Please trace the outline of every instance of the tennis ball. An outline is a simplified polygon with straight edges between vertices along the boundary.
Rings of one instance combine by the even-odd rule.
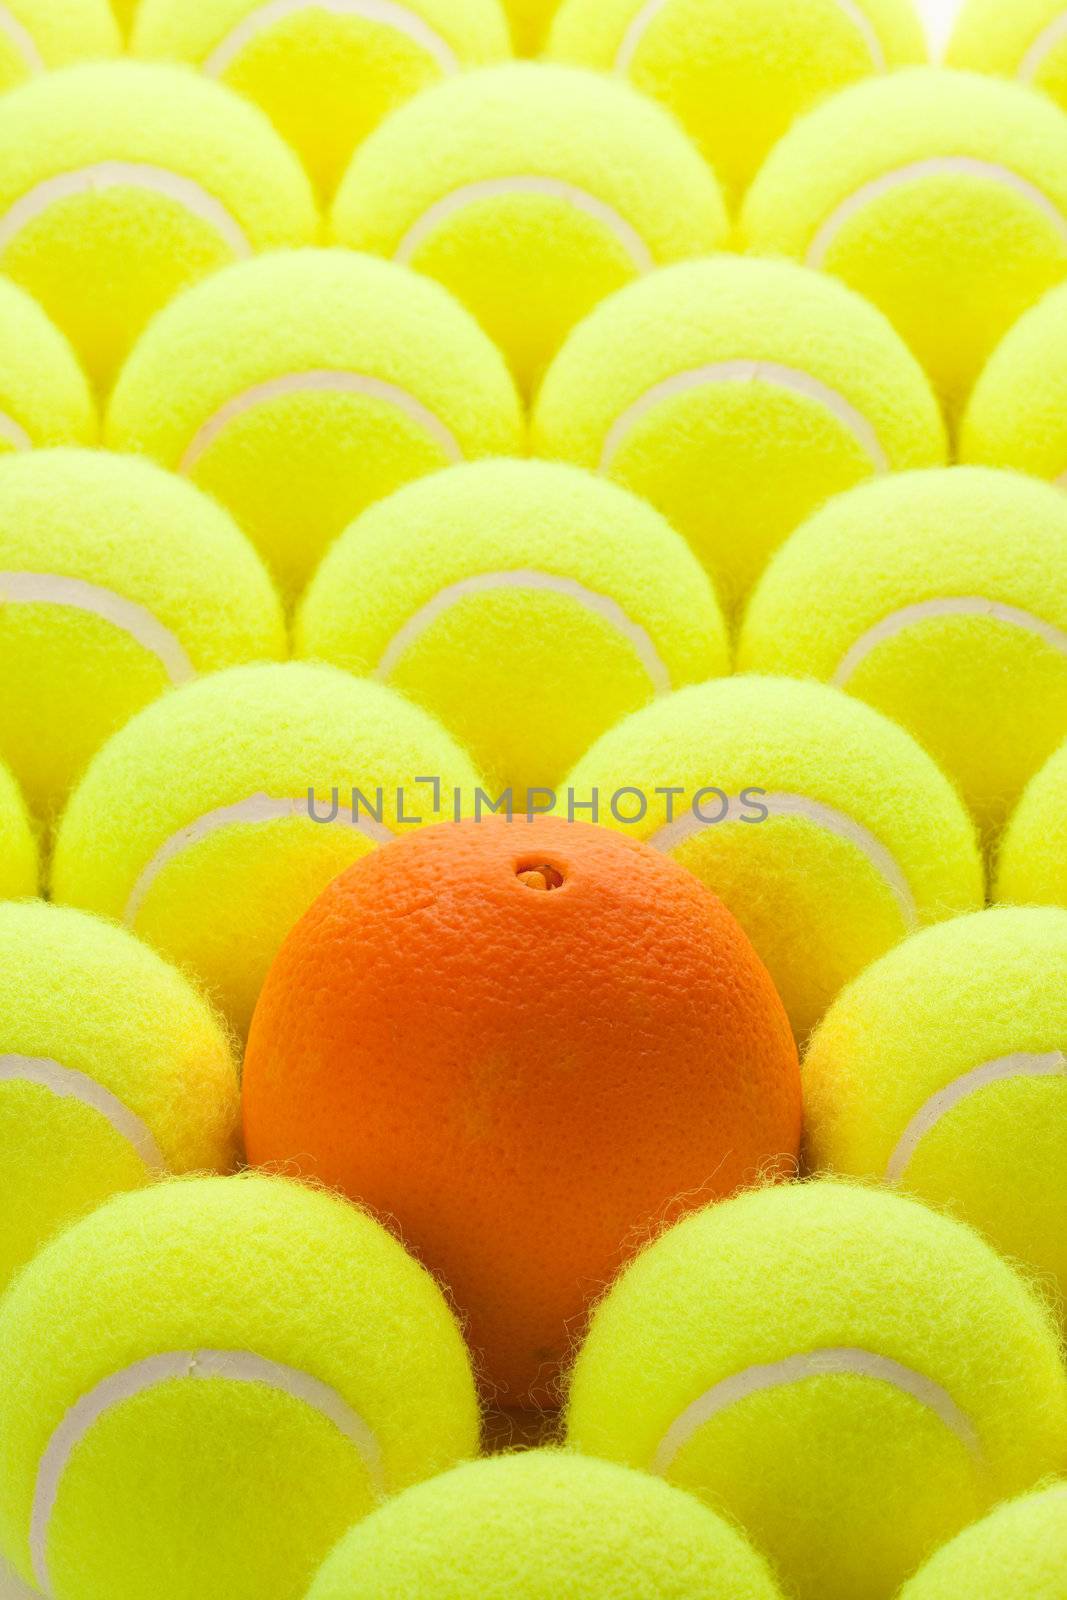
[[[19,899],[36,895],[38,891],[40,867],[37,844],[24,799],[11,772],[0,759],[0,899]]]
[[[709,582],[682,539],[651,507],[617,487],[571,467],[520,461],[496,461],[459,466],[413,483],[370,509],[331,547],[304,600],[296,622],[296,652],[385,680],[432,711],[468,750],[491,783],[512,788],[522,809],[528,787],[556,784],[597,736],[626,714],[676,687],[727,673],[730,655],[722,616]]]
[[[27,451],[37,447],[67,443],[89,445],[96,443],[99,425],[94,400],[70,344],[31,297],[11,281],[0,277],[0,457],[12,451]]]
[[[956,1600],[965,1595],[968,1600],[1067,1600],[1067,1482],[1059,1482],[994,1509],[986,1518],[963,1532],[929,1560],[901,1592],[900,1600]]]
[[[995,350],[973,390],[960,427],[959,453],[962,461],[1016,469],[1067,486],[1067,376],[1067,285],[1050,292],[1021,318]]]
[[[682,691],[630,716],[600,738],[571,773],[567,785],[579,805],[597,802],[600,820],[673,855],[721,896],[745,929],[778,985],[798,1038],[806,1035],[844,984],[909,932],[929,922],[979,908],[984,898],[983,870],[974,827],[954,789],[931,759],[904,730],[871,708],[831,687],[797,680],[751,676],[719,680]]]
[[[145,945],[114,923],[39,901],[0,905],[0,1163],[4,1171],[4,1209],[0,1224],[0,1290],[58,1228],[98,1205],[115,1192],[140,1187],[163,1174],[232,1167],[237,1157],[239,1110],[237,1066],[221,1024],[187,980]]]
[[[737,648],[740,670],[815,677],[831,682],[878,708],[910,731],[958,786],[986,833],[998,832],[1024,787],[1067,733],[1067,498],[1058,490],[1012,473],[973,467],[901,475],[860,487],[829,502],[789,539],[770,565],[750,602]]]
[[[50,879],[54,899],[120,919],[178,964],[196,973],[239,1031],[246,1027],[270,962],[290,927],[327,884],[356,858],[418,820],[453,815],[455,788],[467,802],[479,780],[469,759],[429,715],[381,685],[320,665],[290,663],[231,668],[175,690],[139,713],[98,752],[75,791],[58,828]]]
[[[799,1139],[800,1089],[794,1044],[772,981],[734,919],[691,875],[649,849],[599,827],[547,817],[509,821],[499,817],[422,829],[360,862],[330,885],[288,936],[268,976],[254,1017],[244,1067],[244,1129],[249,1160],[298,1170],[396,1218],[405,1239],[452,1290],[502,1406],[552,1405],[560,1364],[594,1297],[653,1225],[768,1172],[791,1172]]]
[[[725,242],[730,224],[716,179],[670,115],[626,86],[579,69],[526,62],[481,69],[431,89],[396,112],[361,145],[338,191],[332,214],[332,233],[340,243],[395,259],[440,280],[468,306],[508,358],[522,388],[530,391],[570,328],[607,294],[665,262],[708,253]]]
[[[350,1532],[330,1556],[312,1586],[307,1600],[467,1600],[473,1595],[482,1600],[554,1600],[574,1594],[602,1600],[689,1600],[780,1600],[780,1592],[763,1560],[730,1525],[689,1497],[644,1474],[558,1450],[538,1450],[463,1465],[396,1498]]]
[[[98,387],[106,389],[129,346],[152,314],[183,287],[229,261],[259,250],[312,241],[318,225],[312,190],[297,160],[256,107],[185,68],[126,62],[79,65],[41,77],[0,98],[0,270],[27,288],[68,336]]]
[[[343,1200],[280,1178],[248,1175],[177,1180],[116,1197],[54,1239],[16,1280],[0,1309],[0,1538],[9,1561],[42,1591],[72,1600],[138,1600],[162,1586],[168,1600],[291,1600],[301,1595],[333,1543],[384,1496],[452,1465],[477,1448],[478,1412],[469,1362],[460,1332],[437,1285],[380,1225]]]
[[[121,40],[115,17],[107,0],[5,0],[0,15],[0,91],[53,69],[86,59],[115,57],[120,53]]]
[[[229,268],[186,293],[159,315],[135,349],[117,383],[107,418],[106,437],[111,447],[145,453],[200,485],[229,507],[292,595],[304,586],[328,545],[364,508],[413,478],[470,456],[523,453],[525,427],[520,403],[501,356],[465,311],[437,285],[403,268],[341,250],[280,252]]]
[[[900,1185],[927,1202],[952,1211],[981,1230],[1001,1252],[1041,1273],[1067,1302],[1067,1230],[1063,1227],[1067,1166],[1067,909],[989,909],[928,928],[889,951],[840,994],[814,1034],[804,1065],[805,1125],[809,1158],[814,1167]]]
[[[540,54],[548,38],[552,20],[558,8],[559,0],[504,0],[505,9],[508,16],[515,53],[521,56],[536,56]]]
[[[995,882],[995,898],[1000,902],[1067,906],[1067,745],[1065,741],[1030,782],[1010,820],[1000,843]]]
[[[1061,0],[1014,0],[1007,6],[1000,0],[963,0],[946,56],[950,65],[1016,79],[1044,90],[1063,107],[1067,107],[1067,25]]]
[[[740,7],[735,0],[566,0],[556,15],[548,46],[550,57],[617,74],[673,111],[736,199],[741,197],[769,151],[797,117],[822,98],[859,79],[927,60],[924,29],[912,0],[748,0]]]
[[[927,1552],[1006,1496],[1025,1490],[1067,1462],[1067,1380],[1058,1335],[1047,1308],[1017,1273],[973,1230],[908,1198],[824,1180],[752,1191],[681,1221],[636,1259],[601,1302],[572,1374],[567,1441],[580,1450],[655,1472],[730,1515],[774,1564],[784,1587],[799,1600],[888,1600]]]
[[[54,816],[95,751],[139,709],[171,686],[225,666],[285,656],[287,640],[280,602],[260,561],[228,515],[207,496],[148,462],[89,450],[60,449],[0,457],[0,679],[10,691],[0,701],[0,755],[9,762],[37,814]]]
[[[743,234],[756,252],[790,255],[840,277],[886,312],[931,375],[953,418],[957,419],[975,379],[1008,327],[1067,273],[1067,119],[1058,107],[1030,89],[978,75],[933,67],[910,69],[848,88],[801,119],[772,152],[744,202]]]
[[[538,455],[565,458],[610,476],[656,505],[690,542],[732,610],[738,605],[777,545],[827,497],[874,475],[946,462],[945,427],[925,375],[883,316],[853,292],[796,264],[725,258],[673,266],[619,292],[594,311],[571,335],[546,375],[532,418],[533,448]]]
[[[258,103],[301,158],[321,193],[331,194],[357,146],[393,108],[438,80],[455,76],[468,67],[505,59],[510,55],[508,24],[499,0],[405,0],[405,4],[383,5],[354,0],[331,5],[299,3],[279,5],[251,0],[141,0],[131,43],[136,56],[187,61]]]

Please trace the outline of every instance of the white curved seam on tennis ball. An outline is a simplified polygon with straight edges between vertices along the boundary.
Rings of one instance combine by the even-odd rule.
[[[675,1459],[699,1429],[732,1406],[752,1396],[819,1377],[849,1376],[887,1383],[932,1411],[974,1456],[981,1453],[975,1426],[943,1387],[929,1377],[890,1358],[855,1347],[832,1347],[796,1354],[766,1365],[754,1365],[719,1381],[685,1409],[670,1426],[656,1450],[651,1470],[665,1476]]]
[[[338,806],[337,814],[320,821],[312,817],[307,796],[297,799],[289,797],[279,798],[261,793],[206,813],[180,829],[161,845],[141,871],[127,900],[124,912],[124,921],[132,927],[154,882],[174,859],[224,828],[242,825],[259,825],[292,818],[313,822],[317,826],[343,826],[353,828],[375,844],[387,843],[395,836],[386,825],[350,806]]]
[[[639,659],[658,696],[672,691],[670,671],[647,630],[628,615],[615,600],[590,589],[575,579],[534,570],[518,569],[471,576],[447,586],[417,610],[390,641],[376,668],[377,678],[387,679],[408,649],[447,611],[469,597],[501,590],[530,590],[555,593],[573,600],[606,623],[625,639]]]
[[[1024,55],[1020,64],[1018,77],[1025,82],[1035,82],[1044,66],[1055,50],[1067,40],[1067,12],[1061,14],[1043,27]]]
[[[997,183],[1028,202],[1052,221],[1063,239],[1067,244],[1067,218],[1051,198],[1035,184],[1002,164],[972,157],[954,156],[923,159],[884,174],[863,185],[839,204],[820,226],[808,250],[807,265],[821,270],[838,236],[852,219],[867,206],[910,183],[924,178],[951,175],[976,178]]]
[[[706,386],[759,383],[789,391],[822,407],[852,436],[878,473],[890,471],[890,461],[873,425],[845,396],[805,371],[763,360],[737,359],[707,365],[677,373],[653,385],[629,405],[614,421],[606,436],[599,465],[601,473],[608,472],[628,437],[644,416],[661,404],[684,394]]]
[[[33,448],[33,442],[29,434],[16,419],[6,413],[0,413],[0,438],[5,439],[14,451],[25,451]]]
[[[96,617],[124,633],[158,660],[172,684],[186,683],[196,676],[196,670],[179,639],[148,609],[106,588],[66,576],[25,572],[0,572],[0,608],[13,604],[46,604],[74,610]]]
[[[844,687],[864,661],[880,644],[906,630],[927,621],[953,616],[988,619],[1014,626],[1040,639],[1062,654],[1067,655],[1067,632],[1021,608],[982,597],[950,597],[913,604],[889,615],[864,633],[852,646],[834,674],[833,683]]]
[[[54,205],[98,191],[119,187],[133,187],[152,192],[179,205],[216,231],[224,240],[235,257],[241,259],[252,256],[252,246],[241,225],[218,199],[193,180],[167,169],[141,163],[114,161],[105,161],[46,179],[19,197],[0,220],[0,249],[6,249],[19,234]]]
[[[7,36],[29,72],[34,75],[42,73],[46,70],[46,64],[31,33],[6,5],[0,5],[0,32]]]
[[[440,226],[469,206],[483,200],[522,194],[542,195],[565,202],[602,225],[611,232],[627,254],[638,272],[644,274],[653,270],[655,263],[651,250],[636,229],[610,204],[576,185],[553,177],[516,175],[475,181],[460,187],[435,202],[413,223],[402,239],[395,253],[397,262],[410,264],[422,244]]]
[[[101,1115],[133,1149],[151,1174],[158,1177],[165,1175],[168,1166],[151,1131],[140,1117],[100,1083],[78,1070],[65,1067],[52,1059],[0,1054],[0,1082],[26,1082],[46,1089],[58,1098],[75,1100]]]
[[[230,399],[200,427],[181,460],[179,471],[185,475],[191,474],[198,462],[230,424],[258,407],[295,394],[310,393],[332,393],[356,395],[381,401],[403,413],[437,443],[451,464],[464,461],[463,449],[447,425],[414,395],[400,386],[357,372],[323,369],[283,375],[254,386]]]
[[[37,1469],[31,1518],[30,1551],[35,1581],[45,1594],[51,1594],[47,1549],[50,1527],[63,1475],[79,1445],[110,1410],[152,1389],[174,1381],[220,1380],[263,1385],[303,1404],[331,1424],[352,1444],[366,1467],[376,1498],[384,1498],[385,1486],[381,1447],[371,1427],[334,1388],[305,1372],[246,1351],[202,1350],[169,1352],[153,1355],[108,1376],[85,1394],[67,1412],[51,1436]]]
[[[221,77],[248,46],[275,24],[301,12],[312,10],[361,19],[388,27],[404,35],[433,58],[444,75],[453,76],[460,71],[460,62],[446,40],[421,16],[393,0],[269,0],[252,11],[216,45],[204,63],[205,74],[217,78]]]
[[[649,841],[653,847],[669,853],[689,839],[710,828],[744,820],[746,826],[762,826],[762,822],[750,815],[757,803],[775,817],[793,816],[801,818],[848,843],[861,852],[892,893],[907,927],[914,930],[919,924],[918,908],[906,875],[886,846],[861,824],[840,810],[800,794],[760,792],[757,799],[743,804],[740,797],[729,797],[727,811],[718,822],[702,818],[690,810],[658,830]]]
[[[1067,1077],[1067,1056],[1055,1050],[1047,1054],[1017,1053],[985,1063],[962,1075],[931,1096],[909,1121],[888,1162],[885,1176],[887,1182],[896,1184],[902,1181],[905,1172],[923,1138],[944,1118],[965,1100],[995,1083],[1024,1078]]]
[[[881,644],[907,630],[928,621],[952,617],[981,618],[1011,625],[1041,640],[1062,654],[1067,655],[1067,633],[1024,609],[980,597],[950,597],[916,603],[886,616],[855,641],[835,671],[832,682],[844,688],[864,662]]]
[[[658,16],[670,4],[670,0],[646,0],[626,29],[614,63],[615,72],[626,75],[646,34]],[[861,35],[875,71],[884,73],[888,67],[885,51],[872,21],[854,0],[834,0],[842,15]]]

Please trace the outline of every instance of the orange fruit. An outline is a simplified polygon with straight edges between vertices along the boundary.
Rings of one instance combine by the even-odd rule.
[[[591,1302],[652,1229],[760,1177],[792,1171],[802,1125],[799,1068],[791,1029],[772,981],[736,920],[709,890],[671,859],[611,830],[549,818],[508,822],[502,818],[424,828],[367,855],[332,884],[292,930],[267,979],[252,1024],[243,1079],[247,1156],[320,1180],[379,1212],[450,1290],[499,1405],[554,1404],[559,1372]]]

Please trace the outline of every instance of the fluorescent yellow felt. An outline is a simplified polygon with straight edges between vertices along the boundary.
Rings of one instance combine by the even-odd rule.
[[[330,195],[357,146],[390,111],[424,88],[473,66],[504,59],[510,54],[508,21],[498,0],[339,0],[329,6],[302,0],[279,6],[265,0],[141,0],[132,41],[133,53],[144,58],[186,61],[258,103],[290,145],[298,151],[321,193]]]
[[[576,1448],[660,1473],[730,1515],[775,1564],[784,1586],[799,1600],[887,1600],[928,1551],[1003,1498],[1063,1468],[1067,1455],[1067,1375],[1051,1314],[1021,1277],[971,1229],[901,1196],[826,1181],[757,1190],[699,1212],[662,1235],[625,1271],[599,1306],[572,1376],[567,1437]]]
[[[119,30],[108,0],[5,0],[0,12],[0,91],[59,67],[82,60],[105,59],[116,56],[121,46]]]
[[[779,1591],[765,1563],[732,1527],[690,1498],[645,1475],[559,1450],[536,1450],[465,1465],[405,1493],[356,1527],[328,1558],[311,1589],[307,1600],[468,1600],[557,1600],[564,1594],[581,1594],[595,1600],[680,1600],[779,1600]]]
[[[0,455],[47,445],[96,443],[99,425],[95,404],[86,378],[68,341],[51,322],[30,295],[6,278],[0,278]]]
[[[817,677],[867,701],[910,730],[956,783],[987,834],[997,831],[1028,781],[1067,734],[1067,496],[1014,474],[959,468],[898,476],[833,499],[790,538],[771,564],[750,601],[738,645],[741,670]]]
[[[781,541],[827,497],[874,475],[944,463],[947,441],[937,405],[923,372],[884,318],[863,300],[830,280],[795,265],[724,257],[674,266],[613,296],[576,328],[549,370],[533,411],[532,440],[534,452],[598,469],[653,502],[686,537],[715,580],[728,607],[736,608]]]
[[[237,1157],[239,1113],[237,1063],[220,1022],[187,979],[118,925],[79,912],[34,901],[0,905],[0,1165],[4,1172],[4,1205],[0,1223],[0,1287],[59,1228],[121,1190],[136,1188],[167,1173],[230,1168]]]
[[[0,760],[0,898],[18,899],[38,893],[40,868],[37,845],[25,800],[10,770]]]
[[[278,253],[230,268],[189,292],[160,315],[135,349],[115,388],[105,430],[111,447],[142,452],[192,480],[228,506],[272,567],[289,596],[301,591],[330,542],[366,507],[414,477],[474,456],[521,453],[525,427],[518,398],[501,356],[471,318],[441,287],[404,268],[336,249]]]
[[[322,889],[356,858],[407,825],[406,818],[436,821],[434,789],[416,779],[439,778],[445,819],[452,815],[452,790],[471,796],[479,779],[468,757],[432,717],[388,688],[322,665],[291,663],[230,669],[175,691],[138,714],[100,750],[77,789],[60,824],[53,860],[52,891],[55,899],[122,919],[176,962],[196,972],[239,1030],[246,1027],[270,962],[288,930]]]
[[[148,462],[87,450],[61,449],[0,457],[0,678],[10,691],[0,699],[0,751],[15,772],[36,812],[53,817],[97,749],[143,705],[198,674],[247,661],[277,659],[286,653],[286,634],[280,601],[261,562],[226,512],[206,496]]]
[[[927,50],[922,24],[912,0],[744,0],[640,0],[564,0],[551,31],[548,52],[554,58],[617,74],[664,104],[677,116],[737,200],[742,195],[768,152],[801,112],[855,80],[926,60]]]
[[[296,625],[297,652],[388,682],[438,715],[497,788],[512,787],[521,808],[528,785],[556,785],[596,736],[629,712],[684,684],[720,675],[730,667],[724,622],[707,579],[683,541],[653,509],[622,490],[574,468],[541,463],[496,461],[457,467],[421,480],[367,511],[330,550],[303,602]]]
[[[710,252],[725,243],[728,227],[725,205],[714,176],[668,113],[626,86],[578,69],[518,63],[473,72],[436,88],[410,102],[362,144],[338,192],[332,215],[332,233],[339,242],[405,262],[444,283],[464,302],[504,351],[523,390],[531,390],[570,328],[607,294],[664,263]]]
[[[1012,78],[1045,91],[1062,107],[1067,107],[1067,25],[1062,0],[1012,0],[1008,6],[997,0],[963,0],[946,56],[950,65]]]
[[[999,845],[994,886],[996,900],[1007,903],[1067,906],[1067,745],[1066,741],[1031,780],[1008,824]]]
[[[991,356],[974,389],[962,421],[960,433],[960,457],[963,462],[1011,468],[1055,482],[1062,487],[1067,481],[1067,286],[1052,290],[1013,326]]]
[[[985,1600],[1067,1600],[1067,1482],[1061,1481],[998,1508],[939,1550],[903,1588],[900,1600]]]
[[[269,248],[312,241],[319,225],[313,195],[298,162],[257,108],[185,68],[124,62],[75,66],[34,80],[0,99],[0,268],[37,298],[74,345],[96,385],[106,390],[127,350],[148,319],[181,288],[232,260]]]
[[[601,821],[668,850],[718,893],[746,930],[774,977],[799,1039],[809,1033],[841,986],[908,933],[929,922],[978,908],[983,898],[983,874],[973,825],[948,780],[905,731],[860,702],[819,683],[751,676],[721,680],[686,689],[629,717],[602,736],[571,772],[568,783],[582,799],[597,791]],[[613,813],[612,801],[622,788],[638,791],[622,797]]]
[[[772,153],[748,194],[742,221],[747,244],[758,253],[787,254],[842,278],[884,310],[926,367],[952,415],[957,418],[982,365],[1011,324],[1067,272],[1067,118],[1048,98],[1022,86],[941,68],[914,68],[849,88],[802,118]]]
[[[1026,1264],[1067,1301],[1067,1231],[1063,1227],[1067,1165],[1067,910],[995,908],[937,925],[900,944],[863,973],[838,997],[813,1037],[804,1065],[807,1150],[814,1167],[892,1183],[974,1224],[1007,1256]]]
[[[0,1543],[23,1577],[73,1600],[132,1600],[164,1585],[171,1600],[286,1600],[302,1594],[333,1542],[381,1497],[453,1464],[477,1448],[478,1416],[470,1365],[459,1329],[437,1285],[378,1223],[343,1200],[271,1176],[178,1180],[114,1199],[51,1243],[19,1279],[0,1310],[0,1410],[5,1446],[0,1466]]]

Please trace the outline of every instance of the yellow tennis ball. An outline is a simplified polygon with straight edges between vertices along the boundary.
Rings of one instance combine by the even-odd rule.
[[[408,0],[403,4],[382,5],[365,0],[330,5],[300,4],[272,5],[261,0],[141,0],[133,34],[131,51],[142,58],[186,61],[258,103],[298,153],[321,193],[332,193],[355,148],[389,112],[422,89],[471,67],[504,59],[510,55],[508,24],[499,0]]]
[[[470,1463],[407,1491],[353,1529],[330,1556],[310,1589],[308,1600],[464,1600],[558,1600],[566,1594],[595,1600],[647,1600],[782,1600],[766,1563],[729,1524],[690,1497],[640,1472],[559,1450],[541,1449]]]
[[[1067,733],[1067,495],[1019,475],[973,467],[901,475],[858,488],[829,502],[788,540],[769,567],[749,603],[738,647],[739,670],[816,677],[863,699],[908,729],[953,779],[988,836],[999,830],[1022,790]]]
[[[298,162],[259,109],[185,68],[127,62],[74,66],[32,81],[0,99],[0,269],[28,289],[70,339],[96,385],[105,390],[133,340],[149,318],[181,288],[226,263],[264,249],[312,241],[319,225],[312,190]]]
[[[954,789],[929,757],[901,727],[846,694],[815,682],[750,676],[725,679],[691,687],[634,714],[603,735],[571,772],[567,786],[582,803],[598,802],[599,820],[668,851],[717,893],[741,923],[774,978],[798,1037],[806,1036],[844,983],[920,925],[980,907],[984,897],[983,872],[974,827]]]
[[[388,688],[323,665],[288,663],[231,668],[174,691],[140,712],[98,752],[72,797],[58,830],[52,865],[52,898],[122,920],[179,965],[197,974],[239,1031],[246,1029],[266,972],[288,930],[330,881],[365,852],[419,821],[447,820],[455,814],[454,790],[466,804],[480,781],[469,759],[433,718]]]
[[[4,1171],[4,1206],[0,1222],[0,1290],[57,1229],[118,1192],[139,1187],[168,1173],[230,1169],[237,1159],[240,1112],[237,1065],[221,1023],[189,982],[148,947],[112,922],[38,901],[0,905],[0,1163]]]
[[[973,390],[960,427],[959,454],[963,462],[1013,468],[1067,487],[1067,285],[1053,290],[1021,317],[992,354]]]
[[[524,56],[535,56],[539,54],[547,39],[552,20],[558,8],[559,0],[503,0],[509,18],[512,38],[516,54]]]
[[[755,1190],[697,1213],[665,1233],[627,1268],[597,1309],[571,1378],[567,1441],[580,1450],[653,1471],[730,1515],[768,1557],[795,1600],[889,1600],[927,1552],[1008,1495],[1023,1491],[1067,1463],[1067,1378],[1057,1331],[1047,1308],[1017,1273],[974,1231],[909,1199],[856,1186],[826,1181]]]
[[[458,1327],[437,1284],[376,1221],[340,1198],[273,1176],[179,1179],[115,1198],[53,1240],[18,1278],[0,1307],[0,1542],[12,1565],[41,1591],[71,1600],[135,1600],[156,1591],[173,1600],[296,1600],[336,1540],[385,1496],[453,1465],[476,1450],[479,1418],[470,1362]]]
[[[1015,79],[1044,90],[1062,106],[1067,108],[1067,25],[1061,0],[1012,0],[1008,6],[1001,0],[963,0],[946,56],[950,65]]]
[[[39,884],[40,866],[37,843],[24,798],[10,771],[0,759],[0,899],[16,900],[37,895]]]
[[[1010,820],[1000,843],[995,880],[995,899],[1006,903],[1067,906],[1067,744],[1066,740],[1030,782]]]
[[[734,0],[565,0],[556,15],[547,50],[551,57],[617,74],[662,103],[676,115],[737,200],[743,194],[771,148],[797,118],[820,99],[861,78],[925,61],[928,53],[923,26],[912,0],[746,0],[742,6]]]
[[[1060,1481],[995,1509],[986,1518],[964,1531],[931,1558],[901,1590],[900,1600],[1001,1600],[1067,1600],[1067,1482]]]
[[[147,461],[87,450],[57,449],[0,458],[0,679],[9,691],[0,700],[0,753],[16,774],[34,811],[46,818],[55,814],[96,750],[140,708],[171,687],[222,667],[284,657],[288,646],[281,604],[263,565],[226,512],[208,497]]]
[[[369,510],[331,547],[305,598],[296,623],[296,652],[386,681],[433,712],[468,750],[496,790],[510,787],[521,808],[529,786],[554,786],[597,736],[629,712],[682,685],[725,674],[731,665],[725,625],[708,580],[679,535],[651,507],[625,491],[572,467],[521,461],[495,461],[456,467],[411,484]]]
[[[744,202],[743,234],[756,252],[789,255],[842,278],[884,310],[928,370],[953,417],[959,414],[986,359],[1014,321],[1067,273],[1067,117],[1045,97],[1025,88],[979,75],[932,67],[906,70],[848,88],[801,119],[772,152]]]
[[[31,297],[10,280],[0,277],[0,454],[59,444],[96,444],[99,426],[95,403],[86,378],[69,343]]]
[[[1003,1253],[1042,1274],[1067,1304],[1067,1230],[1063,1225],[1067,1174],[1067,909],[989,909],[926,929],[882,956],[839,995],[813,1036],[803,1067],[807,1152],[813,1168],[886,1181],[973,1224]]]
[[[399,109],[361,145],[339,189],[331,216],[333,235],[340,243],[395,259],[440,280],[466,304],[506,355],[523,389],[531,389],[571,327],[607,294],[666,262],[707,253],[724,244],[730,224],[716,179],[670,115],[623,84],[574,68],[524,62],[478,70],[432,89]]]
[[[121,52],[121,36],[108,0],[6,0],[0,14],[0,91],[53,69],[83,60],[112,58]]]
[[[689,540],[731,609],[735,609],[782,540],[828,497],[869,477],[905,468],[944,464],[947,446],[943,421],[923,371],[883,316],[858,296],[831,280],[790,263],[723,258],[673,266],[621,291],[595,310],[570,336],[546,375],[532,417],[534,452],[594,468],[650,500]]]
[[[292,596],[301,590],[329,544],[362,510],[412,478],[470,457],[523,452],[525,426],[519,399],[502,358],[473,320],[440,286],[393,264],[339,249],[280,252],[229,268],[183,295],[157,317],[132,354],[116,385],[105,427],[110,447],[144,453],[203,487],[229,507]]]

